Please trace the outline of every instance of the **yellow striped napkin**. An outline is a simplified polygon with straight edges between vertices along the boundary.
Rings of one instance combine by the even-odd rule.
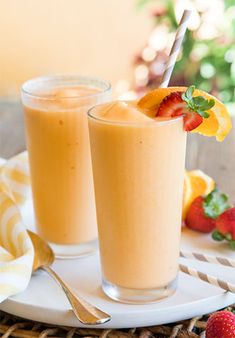
[[[21,216],[20,208],[26,200],[30,191],[27,153],[24,152],[7,161],[1,160],[0,163],[0,302],[12,295],[16,294],[24,290],[27,286],[31,276],[34,253],[32,244],[27,232]]]

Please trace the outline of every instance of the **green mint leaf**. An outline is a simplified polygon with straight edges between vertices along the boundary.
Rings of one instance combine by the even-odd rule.
[[[208,101],[208,109],[212,108],[215,104],[215,100],[211,99],[209,100]]]
[[[181,96],[184,101],[188,103],[189,100],[187,96],[186,95],[186,91],[184,94],[183,92]]]
[[[216,241],[223,241],[224,239],[224,235],[218,231],[216,230],[215,229],[212,233],[212,238]]]
[[[192,98],[193,104],[194,106],[199,108],[203,110],[208,110],[214,106],[215,102],[214,100],[208,100],[201,96],[197,96]]]
[[[210,115],[210,114],[202,110],[198,110],[197,113],[204,118],[208,118]]]
[[[194,90],[195,90],[195,86],[193,85],[189,87],[188,88],[185,93],[185,95],[190,101],[192,99]]]
[[[204,97],[200,96],[195,96],[197,97],[193,97],[192,99],[195,106],[199,107],[203,107],[204,103],[205,105],[205,101]]]
[[[204,118],[208,118],[210,116],[208,112],[207,111],[212,108],[215,104],[215,101],[212,99],[207,100],[202,96],[194,96],[193,98],[194,89],[195,91],[195,86],[190,86],[186,91],[186,92],[181,94],[182,99],[186,102],[188,110],[193,111],[197,113]]]
[[[204,110],[208,110],[212,108],[215,104],[215,101],[212,99],[208,100],[205,100],[205,101],[202,107]]]
[[[228,196],[224,194],[220,194],[216,189],[206,196],[203,203],[203,207],[205,215],[210,218],[215,219],[222,213],[229,208],[230,208],[230,206],[228,202]]]

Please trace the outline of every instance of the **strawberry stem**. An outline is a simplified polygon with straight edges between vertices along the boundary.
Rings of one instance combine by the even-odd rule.
[[[185,101],[187,105],[187,109],[196,113],[204,118],[208,118],[210,115],[208,112],[208,110],[212,108],[215,104],[215,101],[212,99],[207,100],[202,96],[194,96],[193,98],[194,89],[195,91],[195,86],[190,86],[186,91],[186,92],[182,94],[182,98],[184,102]]]
[[[218,189],[214,189],[213,191],[204,198],[203,207],[205,215],[210,218],[215,219],[223,212],[231,207],[229,203],[228,202],[228,196],[225,194],[221,194],[216,190]]]
[[[214,230],[212,233],[212,238],[216,241],[223,241],[225,239],[224,235],[217,230]]]

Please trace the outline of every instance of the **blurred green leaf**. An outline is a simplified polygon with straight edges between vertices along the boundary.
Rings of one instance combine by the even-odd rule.
[[[226,9],[231,7],[235,7],[235,5],[234,0],[224,0],[225,7]]]
[[[223,21],[221,27],[221,35],[215,38],[203,40],[198,38],[198,29],[202,29],[202,25],[195,31],[187,30],[185,36],[180,56],[175,65],[171,80],[171,83],[190,86],[192,83],[203,90],[215,92],[225,103],[231,102],[235,102],[235,95],[234,91],[235,83],[235,17],[235,0],[224,0],[225,7],[223,15]],[[178,24],[175,17],[175,0],[138,0],[137,5],[141,8],[150,3],[156,3],[156,9],[164,7],[167,14],[154,17],[155,25],[162,24],[166,25],[170,32],[176,31]],[[218,23],[215,19],[216,30]],[[196,0],[192,2],[196,7]],[[199,10],[198,15],[203,16]]]

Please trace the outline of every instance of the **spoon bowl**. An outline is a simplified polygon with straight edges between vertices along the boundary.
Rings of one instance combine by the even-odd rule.
[[[111,316],[87,302],[82,297],[78,295],[76,291],[71,288],[66,282],[62,280],[59,276],[50,266],[54,262],[55,258],[53,251],[47,242],[43,240],[40,236],[29,230],[28,229],[28,233],[32,242],[34,249],[34,253],[33,272],[40,268],[47,272],[51,277],[53,277],[63,290],[72,307],[73,311],[75,315],[81,323],[88,325],[93,325],[102,324],[110,320]]]
[[[45,241],[40,237],[32,231],[28,230],[28,233],[32,242],[34,249],[35,254],[34,258],[33,267],[33,271],[35,271],[40,268],[44,266],[48,266],[52,265],[55,259],[55,256],[51,248],[46,241]]]

